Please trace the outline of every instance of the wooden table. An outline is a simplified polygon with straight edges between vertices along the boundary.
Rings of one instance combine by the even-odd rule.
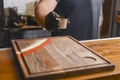
[[[95,40],[81,41],[81,42],[94,50],[99,54],[103,56],[105,58],[112,62],[114,65],[115,63],[115,69],[113,71],[109,71],[100,73],[92,74],[85,75],[79,76],[81,75],[76,75],[68,77],[65,77],[65,76],[61,78],[59,78],[59,80],[83,80],[87,79],[96,80],[120,80],[120,61],[119,63],[120,59],[120,37],[116,37],[118,38],[113,38],[99,39]],[[16,58],[13,53],[12,50],[12,48],[3,48],[1,49],[0,50],[0,80],[23,80],[23,76],[21,71],[19,67],[19,65],[16,60]],[[53,78],[56,79],[58,79],[58,78],[51,77],[51,78],[48,78],[53,80]],[[42,80],[44,79],[40,79],[38,80]]]

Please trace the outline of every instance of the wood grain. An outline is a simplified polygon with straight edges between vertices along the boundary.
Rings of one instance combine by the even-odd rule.
[[[17,73],[12,73],[17,71],[15,69],[14,66],[15,66],[14,63],[14,58],[12,54],[9,53],[12,53],[11,48],[6,48],[1,50],[0,48],[0,80],[14,80],[18,80],[17,75],[18,77]],[[13,78],[14,78],[15,79],[13,79]]]
[[[108,61],[99,55],[95,53],[95,52],[88,48],[84,45],[80,43],[74,39],[70,37],[66,36],[62,37],[51,37],[51,41],[45,45],[37,49],[38,50],[34,49],[31,53],[31,50],[29,54],[23,55],[22,50],[23,49],[28,47],[29,46],[33,45],[36,41],[41,40],[42,40],[41,38],[37,39],[25,39],[17,40],[13,41],[14,47],[17,47],[15,46],[16,44],[19,51],[22,54],[18,54],[23,56],[20,58],[18,59],[23,59],[24,61],[24,65],[26,65],[26,69],[28,70],[28,74],[30,74],[32,76],[43,76],[52,74],[56,74],[69,72],[76,71],[81,71],[86,73],[88,72],[84,70],[91,70],[98,69],[98,71],[103,69],[103,71],[112,70],[114,67],[115,66]],[[18,52],[17,50],[16,52]],[[29,75],[28,77],[30,77]]]

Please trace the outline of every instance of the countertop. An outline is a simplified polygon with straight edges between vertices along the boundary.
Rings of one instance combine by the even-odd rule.
[[[79,75],[67,77],[61,78],[60,79],[58,78],[60,80],[84,80],[88,79],[95,80],[120,80],[120,61],[119,63],[120,59],[120,37],[113,37],[115,38],[111,38],[99,39],[93,40],[79,41],[84,44],[88,47],[92,49],[97,53],[105,58],[111,62],[115,65],[115,69],[112,71],[103,72],[99,73],[84,75],[79,76]],[[16,58],[13,53],[12,48],[1,48],[0,51],[0,80],[23,80],[23,76],[20,68],[18,63],[16,63]],[[53,80],[52,77],[51,79]]]

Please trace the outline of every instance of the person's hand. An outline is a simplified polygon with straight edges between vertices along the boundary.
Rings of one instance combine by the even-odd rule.
[[[59,28],[60,24],[58,19],[57,18],[61,17],[55,12],[50,12],[46,17],[45,25],[47,30],[52,31],[52,32],[55,31],[59,31]]]

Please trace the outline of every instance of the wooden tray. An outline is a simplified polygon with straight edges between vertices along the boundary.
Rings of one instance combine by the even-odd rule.
[[[80,72],[81,74],[85,73],[85,74],[89,73],[93,73],[98,72],[112,70],[114,69],[114,65],[107,60],[103,58],[103,57],[99,55],[95,52],[84,45],[80,43],[76,40],[73,38],[69,36],[63,36],[59,37],[49,37],[45,38],[27,39],[22,39],[12,40],[12,42],[14,50],[19,62],[25,77],[26,78],[40,77],[45,76],[59,74],[57,75],[64,74],[65,74],[73,72]]]

